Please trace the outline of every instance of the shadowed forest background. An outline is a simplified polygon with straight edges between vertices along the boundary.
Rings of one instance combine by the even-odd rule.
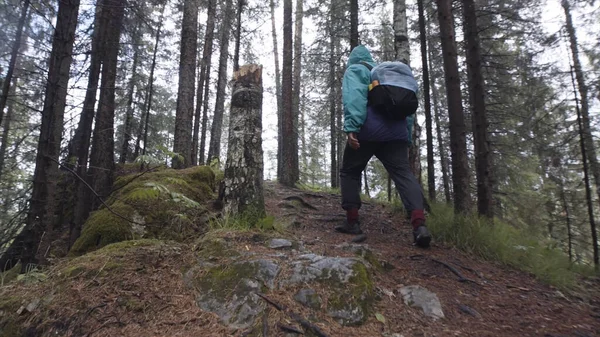
[[[419,178],[429,202],[450,204],[456,212],[500,221],[538,239],[545,248],[561,250],[573,265],[598,265],[598,242],[595,223],[600,210],[600,165],[598,161],[598,115],[600,104],[600,7],[597,1],[555,0],[410,1],[304,0],[263,1],[243,0],[60,1],[0,0],[0,12],[0,270],[9,269],[21,261],[23,272],[50,258],[65,256],[79,237],[86,220],[114,191],[116,173],[144,172],[162,164],[179,170],[206,164],[218,171],[225,165],[232,72],[244,64],[257,63],[264,65],[263,137],[265,152],[265,178],[309,189],[338,189],[339,167],[346,137],[342,129],[341,81],[350,49],[360,43],[369,47],[377,61],[409,59],[421,88],[411,156],[412,169]],[[364,197],[400,203],[381,164],[373,159],[363,177]]]

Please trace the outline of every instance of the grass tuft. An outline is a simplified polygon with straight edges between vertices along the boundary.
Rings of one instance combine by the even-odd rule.
[[[545,244],[543,240],[524,231],[511,226],[499,220],[495,219],[493,223],[488,219],[475,216],[454,215],[453,207],[443,204],[433,204],[432,213],[428,218],[427,225],[435,240],[447,243],[471,254],[490,260],[497,261],[532,274],[542,281],[559,288],[573,288],[576,283],[577,277],[581,275],[594,275],[593,267],[572,264],[566,254],[562,251]]]

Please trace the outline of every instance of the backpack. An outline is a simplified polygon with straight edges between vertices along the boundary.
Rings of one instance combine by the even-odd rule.
[[[371,71],[372,82],[369,86],[368,100],[368,104],[385,117],[392,120],[402,120],[411,115],[415,114],[418,106],[418,99],[416,94],[417,86],[416,82],[408,66],[400,62],[385,62],[374,67],[366,62],[360,62]],[[416,90],[406,89],[410,86]]]

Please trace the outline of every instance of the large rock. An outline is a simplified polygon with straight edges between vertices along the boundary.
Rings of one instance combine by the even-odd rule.
[[[253,325],[256,319],[265,309],[265,302],[256,295],[256,293],[263,293],[268,289],[274,288],[276,278],[281,268],[274,261],[261,259],[249,261],[242,261],[227,265],[220,264],[208,269],[198,277],[193,277],[192,283],[198,290],[197,302],[200,308],[217,314],[224,324],[232,328],[246,328]]]
[[[406,286],[401,288],[400,291],[403,297],[405,304],[409,305],[409,306],[418,308],[422,310],[426,316],[433,318],[435,320],[445,317],[442,308],[441,304],[436,294],[431,292],[424,287],[413,285],[415,286]]]

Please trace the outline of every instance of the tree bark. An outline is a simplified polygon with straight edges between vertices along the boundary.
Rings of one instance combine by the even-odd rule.
[[[124,164],[127,160],[130,152],[129,149],[129,143],[131,139],[132,126],[134,110],[133,100],[137,75],[137,69],[140,55],[139,46],[140,42],[139,33],[141,21],[137,21],[132,38],[134,52],[132,66],[131,70],[132,74],[129,83],[127,95],[127,107],[125,124],[123,138],[123,143],[121,149],[120,158],[119,163]]]
[[[432,116],[431,109],[430,87],[429,78],[428,56],[427,49],[427,36],[423,0],[418,0],[419,25],[420,37],[421,56],[423,71],[423,81],[424,103],[426,123],[427,145],[427,158],[428,192],[430,201],[435,201],[436,197],[435,174],[435,162],[433,146]]]
[[[471,210],[471,197],[469,193],[469,169],[466,142],[466,129],[462,104],[462,99],[459,74],[457,60],[457,51],[455,39],[455,32],[453,23],[452,4],[452,0],[437,0],[438,8],[438,18],[440,25],[441,45],[442,47],[449,114],[452,163],[453,189],[454,195],[454,208],[457,213],[465,213]]]
[[[492,202],[493,200],[492,193],[490,155],[488,136],[488,125],[485,101],[485,91],[482,70],[481,49],[479,41],[477,19],[474,0],[463,0],[463,15],[467,68],[470,106],[472,110],[472,122],[474,142],[477,185],[478,215],[492,219],[494,214]]]
[[[406,8],[406,0],[393,0],[394,9],[393,10],[393,15],[394,35],[395,41],[394,45],[395,49],[395,59],[402,62],[406,64],[410,64],[410,48],[409,44],[407,23]]]
[[[204,165],[205,156],[206,134],[208,117],[205,109],[203,113],[203,100],[208,100],[208,96],[204,94],[205,87],[209,86],[210,71],[211,65],[214,34],[216,5],[215,0],[208,0],[207,21],[204,44],[199,77],[196,96],[196,109],[194,123],[194,130],[192,150],[192,155],[193,165],[197,165],[198,162]],[[202,125],[199,155],[199,162],[198,159],[198,150],[200,122],[200,118],[202,118]]]
[[[358,28],[359,22],[358,15],[359,9],[358,0],[350,0],[350,50],[352,50],[359,45],[359,33]]]
[[[234,73],[232,97],[231,104],[227,159],[224,174],[224,181],[225,189],[224,196],[225,210],[230,214],[235,214],[246,216],[248,220],[255,223],[265,215],[263,188],[263,162],[262,139],[262,98],[263,94],[262,81],[262,67],[258,65],[245,65],[238,71]]]
[[[194,107],[194,91],[197,48],[198,8],[198,0],[185,0],[184,3],[181,36],[179,74],[179,81],[177,102],[173,152],[180,155],[173,158],[172,164],[173,168],[179,169],[189,167],[192,163],[192,135]]]
[[[40,133],[36,158],[36,165],[33,178],[33,186],[25,228],[15,240],[15,249],[0,258],[0,268],[10,268],[16,264],[18,259],[21,259],[23,273],[32,264],[37,263],[37,250],[44,232],[51,226],[54,215],[56,186],[58,167],[56,163],[59,157],[68,84],[72,59],[79,5],[79,0],[59,1],[49,67],[44,106],[42,111]]]
[[[275,80],[277,108],[278,129],[277,160],[277,179],[281,182],[283,171],[283,166],[282,149],[283,137],[282,120],[283,122],[282,113],[283,109],[282,106],[281,79],[277,38],[276,30],[277,32],[275,16],[275,5],[274,0],[270,0],[271,18],[272,27],[273,47],[275,71]]]
[[[296,176],[298,159],[297,146],[294,146],[297,142],[296,132],[294,131],[293,98],[292,82],[293,52],[292,17],[292,0],[283,0],[284,9],[283,22],[283,40],[284,44],[283,49],[282,90],[283,118],[283,134],[285,135],[281,141],[283,142],[282,147],[283,171],[281,182],[284,186],[294,187],[297,181]]]
[[[100,94],[98,108],[93,135],[90,157],[90,166],[87,174],[91,185],[102,198],[109,195],[112,187],[114,167],[114,123],[116,79],[119,49],[119,44],[126,0],[104,0],[107,23],[105,41],[102,47],[106,52],[103,62]],[[90,203],[94,209],[98,204],[98,200],[94,200]]]
[[[144,123],[143,142],[144,146],[142,151],[142,155],[146,155],[148,147],[148,140],[147,142],[149,127],[149,123],[153,100],[154,88],[154,76],[159,45],[164,19],[164,13],[166,6],[166,1],[162,7],[155,39],[155,44],[153,52],[152,65],[151,65],[148,88],[148,98],[146,106],[146,112],[144,115],[145,118]]]
[[[577,95],[574,75],[572,73],[576,71],[572,65],[571,70],[571,76],[576,106],[577,116],[577,120],[579,131],[583,168],[585,189],[589,220],[592,239],[593,255],[594,266],[597,271],[600,269],[600,260],[599,256],[598,239],[597,231],[595,222],[592,192],[590,184],[588,161],[588,149],[585,142],[586,142],[585,125],[583,115],[579,107],[579,101]]]
[[[9,64],[6,76],[4,77],[2,85],[2,92],[0,98],[0,125],[2,125],[4,111],[6,107],[11,85],[12,83],[12,79],[15,68],[19,50],[21,45],[22,34],[27,17],[28,10],[30,6],[30,0],[25,0],[22,8],[20,17],[18,22],[17,27],[15,38],[13,42]]]
[[[573,66],[581,101],[581,135],[583,138],[585,148],[589,162],[590,169],[594,179],[599,202],[600,202],[600,165],[597,158],[595,146],[590,124],[589,113],[588,88],[586,84],[579,57],[577,38],[575,29],[571,17],[569,1],[563,0],[562,5],[565,13],[566,21],[566,27],[569,37],[573,60]],[[591,220],[594,254],[594,263],[597,269],[599,268],[598,245],[595,223]]]
[[[300,104],[302,57],[303,15],[304,17],[303,8],[303,0],[296,0],[295,26],[294,39],[293,82],[292,102],[294,131],[293,138],[294,136],[294,152],[296,155],[292,158],[296,161],[293,164],[294,170],[294,177],[295,181],[299,181],[299,155],[298,157],[299,149],[299,126]]]
[[[212,162],[213,159],[220,157],[222,129],[223,125],[224,106],[227,80],[227,66],[229,54],[228,50],[229,46],[229,41],[231,26],[232,0],[225,0],[225,7],[223,13],[223,21],[221,27],[219,66],[217,84],[217,93],[214,114],[211,129],[211,137],[208,155],[208,163]]]
[[[239,56],[240,52],[241,32],[242,26],[241,24],[243,8],[245,4],[245,0],[238,0],[236,13],[237,17],[236,21],[235,40],[235,44],[233,62],[233,71],[235,72],[239,70]]]
[[[335,89],[336,85],[336,69],[334,47],[335,49],[335,39],[333,29],[334,29],[333,22],[334,15],[333,14],[333,2],[330,9],[331,13],[329,20],[329,72],[328,79],[329,95],[328,102],[329,100],[330,123],[330,141],[331,181],[331,188],[339,188],[339,174],[338,153],[337,149],[338,141],[336,117],[337,112],[336,105],[337,94]]]
[[[5,159],[6,155],[6,151],[8,147],[8,136],[9,136],[14,109],[14,102],[14,100],[7,101],[7,112],[6,117],[4,120],[3,130],[2,135],[0,147],[0,181],[2,181],[2,175],[3,177]],[[15,85],[10,87],[10,91],[8,96],[14,96],[16,90]],[[8,204],[5,200],[5,205]]]
[[[440,118],[441,114],[439,94],[435,81],[439,74],[435,73],[430,77],[430,84],[433,102],[435,123],[436,125],[436,133],[438,145],[438,150],[440,158],[440,164],[442,172],[442,180],[444,191],[445,200],[448,205],[452,202],[451,197],[450,183],[449,170],[449,166],[446,149],[441,129],[441,123]],[[432,39],[430,36],[427,42],[429,49],[428,53],[429,57],[428,61],[429,69],[433,70],[432,59]]]

